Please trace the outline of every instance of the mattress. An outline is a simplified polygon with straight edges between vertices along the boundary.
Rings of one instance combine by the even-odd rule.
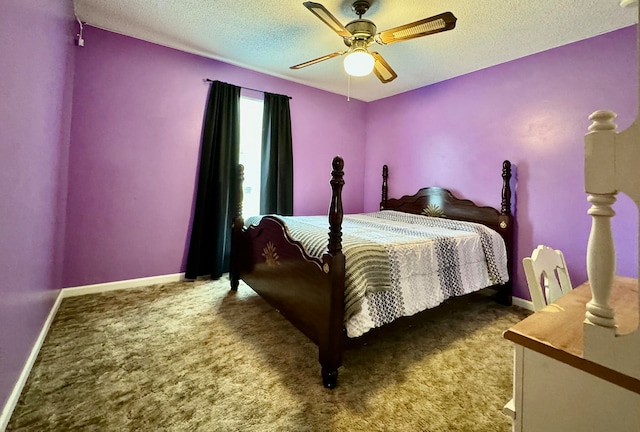
[[[349,337],[356,337],[403,316],[409,316],[440,304],[450,297],[462,295],[508,281],[506,248],[502,237],[496,232],[481,224],[387,210],[376,212],[344,215],[342,226],[346,270],[345,285],[345,328]],[[319,257],[326,251],[328,240],[328,221],[326,216],[276,216],[284,221],[291,237],[302,243],[309,255]],[[258,224],[260,216],[246,219],[246,224]]]

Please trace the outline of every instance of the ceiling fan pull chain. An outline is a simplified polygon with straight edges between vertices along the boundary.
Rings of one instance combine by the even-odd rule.
[[[351,79],[351,75],[347,74],[348,78],[348,85],[347,100],[349,103],[350,99],[350,87]]]

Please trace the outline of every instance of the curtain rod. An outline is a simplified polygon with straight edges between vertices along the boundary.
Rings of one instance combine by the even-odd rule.
[[[269,93],[271,92],[266,92],[264,91],[251,88],[243,86],[238,86],[243,89],[257,92],[262,93]],[[205,78],[204,81],[207,82],[213,82],[215,81],[208,78]],[[293,99],[292,98],[291,96],[283,95],[282,96],[288,97],[289,99]],[[272,92],[271,94],[273,94]]]

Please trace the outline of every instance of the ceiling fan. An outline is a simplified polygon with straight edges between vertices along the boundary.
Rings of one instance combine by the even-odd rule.
[[[302,4],[308,9],[341,37],[348,48],[290,67],[290,69],[300,69],[347,53],[344,66],[349,75],[362,76],[369,74],[372,70],[383,84],[393,81],[397,77],[396,73],[378,52],[369,52],[367,48],[375,42],[381,45],[385,45],[454,29],[457,19],[451,12],[447,12],[377,33],[377,27],[372,21],[362,18],[370,6],[370,1],[364,0],[356,0],[352,5],[352,9],[358,17],[344,26],[321,4],[308,1]]]

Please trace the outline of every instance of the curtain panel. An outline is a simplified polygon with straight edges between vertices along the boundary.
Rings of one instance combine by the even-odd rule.
[[[236,192],[237,188],[237,174],[239,161],[240,107],[240,87],[214,80],[211,85],[204,120],[196,200],[185,275],[186,279],[194,279],[199,276],[209,275],[213,278],[218,278],[229,269],[229,264],[231,241],[231,224],[238,207]]]
[[[263,128],[261,158],[261,193],[260,214],[270,214],[293,215],[293,163],[291,122],[289,96],[265,93],[263,109]]]

